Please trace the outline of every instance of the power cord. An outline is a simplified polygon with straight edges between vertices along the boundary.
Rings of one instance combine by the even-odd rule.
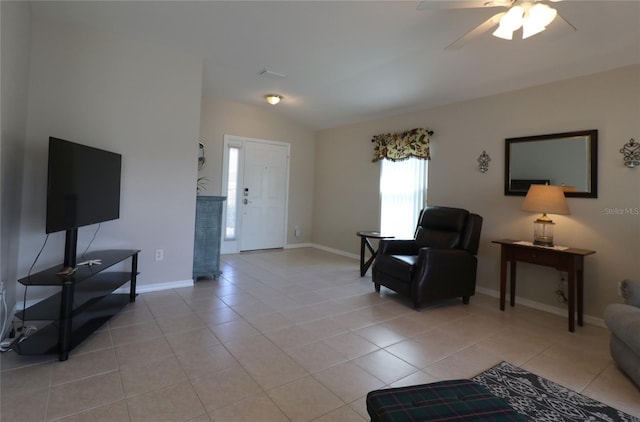
[[[5,340],[1,342],[0,343],[0,352],[7,352],[12,350],[12,346],[18,339],[16,338],[15,319],[12,323],[12,327],[9,334],[9,340]]]
[[[82,254],[81,255],[82,259],[85,259],[85,255],[89,249],[91,245],[96,238],[99,231],[101,227],[101,223],[99,223],[94,233],[92,238]]]
[[[23,316],[21,324],[22,324],[18,329],[12,328],[11,332],[8,340],[4,340],[0,342],[0,353],[8,352],[13,350],[13,345],[17,342],[21,342],[36,331],[38,327],[32,326],[25,326],[26,314],[26,302],[27,290],[28,286],[26,284],[24,289],[23,304]],[[3,298],[3,304],[6,309],[6,303],[4,300],[4,291],[2,292]],[[4,335],[4,328],[1,334]],[[20,334],[16,336],[16,331]]]
[[[5,332],[8,325],[9,316],[9,312],[6,301],[6,293],[4,287],[4,282],[0,282],[0,294],[2,297],[0,311],[0,316],[2,319],[2,323],[0,329],[0,338],[3,338]],[[4,313],[4,316],[1,315]]]
[[[22,324],[18,331],[20,331],[20,336],[18,336],[19,341],[22,341],[38,329],[33,326],[25,326],[25,321],[27,320],[26,313],[26,304],[27,294],[28,288],[31,283],[31,279],[30,279],[32,271],[45,247],[49,238],[49,234],[47,234],[44,241],[42,246],[36,256],[32,264],[29,269],[27,276],[28,283],[29,284],[25,285],[23,297],[22,318]]]
[[[10,336],[9,340],[5,340],[0,343],[0,352],[8,352],[13,350],[13,346],[16,342],[19,343],[25,340],[31,335],[37,331],[37,326],[24,326],[18,328],[19,335],[12,337]]]
[[[566,304],[568,303],[568,299],[564,291],[564,286],[563,284],[565,281],[564,275],[562,275],[559,284],[558,288],[555,292],[558,297],[559,304],[560,303]]]

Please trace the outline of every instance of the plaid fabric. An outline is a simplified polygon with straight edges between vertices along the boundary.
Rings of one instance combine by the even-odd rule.
[[[372,422],[413,421],[445,421],[449,420],[464,421],[528,421],[525,417],[517,413],[503,400],[493,395],[484,387],[470,380],[450,380],[435,383],[373,391],[367,394],[367,409]]]

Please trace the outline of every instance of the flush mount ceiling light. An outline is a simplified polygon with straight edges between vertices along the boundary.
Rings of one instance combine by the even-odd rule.
[[[278,104],[283,98],[282,96],[274,94],[268,94],[264,97],[269,104],[274,105]]]
[[[529,2],[525,2],[520,5],[514,6],[500,19],[499,28],[492,34],[496,37],[508,40],[512,40],[514,32],[522,27],[523,31],[522,39],[526,39],[545,30],[547,26],[557,17],[557,11],[546,4],[538,3],[534,4]]]

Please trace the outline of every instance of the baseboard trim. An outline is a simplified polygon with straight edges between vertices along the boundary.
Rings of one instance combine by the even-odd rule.
[[[187,280],[159,283],[146,284],[142,285],[138,284],[136,287],[136,293],[140,294],[171,289],[187,287],[192,287],[194,283],[193,279],[187,279]],[[118,289],[113,292],[115,293],[129,293],[129,287],[125,286]]]
[[[303,248],[312,247],[312,244],[310,243],[296,243],[294,244],[289,244],[285,245],[284,249],[292,249]]]
[[[567,309],[549,305],[543,303],[520,297],[516,295],[516,303],[518,303],[528,307],[546,312],[563,317],[568,318]],[[583,315],[584,322],[596,326],[606,328],[606,325],[603,319],[588,315]],[[499,298],[500,296],[499,291],[478,286],[476,286],[476,291],[491,297]]]
[[[360,259],[360,256],[355,254],[340,250],[332,248],[327,247],[322,245],[311,243],[311,247],[321,250],[339,255],[358,260]]]

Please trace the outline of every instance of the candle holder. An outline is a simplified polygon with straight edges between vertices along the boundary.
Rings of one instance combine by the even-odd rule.
[[[621,148],[619,152],[623,154],[624,165],[629,168],[633,168],[640,165],[640,143],[637,143],[632,137],[628,143],[624,144],[623,148]]]
[[[483,153],[479,156],[477,160],[479,164],[479,169],[481,173],[483,173],[487,172],[489,167],[489,163],[491,160],[490,156],[485,152],[487,151],[483,151]]]

